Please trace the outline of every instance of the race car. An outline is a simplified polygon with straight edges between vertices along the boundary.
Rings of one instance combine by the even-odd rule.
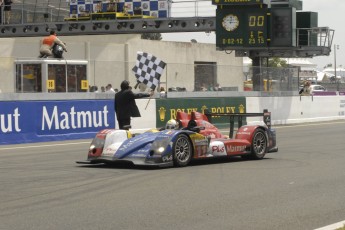
[[[264,158],[265,154],[271,152],[277,152],[278,148],[276,144],[276,135],[275,130],[271,129],[269,125],[246,125],[239,127],[234,138],[223,135],[217,127],[210,123],[208,117],[204,114],[197,112],[193,112],[189,114],[182,112],[178,112],[176,119],[169,120],[164,129],[152,129],[140,134],[133,135],[129,130],[106,129],[99,132],[92,141],[88,152],[87,161],[76,161],[80,164],[95,164],[102,163],[107,164],[115,162],[130,162],[136,165],[146,165],[164,167],[170,166],[180,167],[187,166],[191,160],[216,157],[222,157],[241,156],[245,158],[258,159]]]

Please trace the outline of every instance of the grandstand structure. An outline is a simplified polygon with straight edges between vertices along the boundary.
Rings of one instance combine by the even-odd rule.
[[[13,37],[30,37],[45,36],[50,30],[55,29],[60,36],[98,35],[107,34],[132,34],[155,33],[192,32],[207,32],[216,31],[217,37],[220,33],[216,26],[216,10],[223,8],[212,4],[211,0],[180,0],[174,1],[166,0],[47,0],[13,0],[10,24],[4,24],[4,17],[0,26],[0,38]],[[290,38],[297,43],[292,45],[275,47],[267,44],[261,47],[229,47],[216,49],[228,51],[234,50],[237,57],[263,58],[277,57],[290,58],[324,56],[329,56],[335,31],[327,27],[317,27],[294,28],[289,32]],[[301,1],[294,0],[282,1],[275,1],[271,0],[269,4],[273,5],[282,2],[286,5],[278,5],[298,9]],[[261,0],[268,3],[268,0]]]
[[[58,30],[60,35],[69,36],[74,36],[86,34],[120,34],[143,33],[195,32],[215,31],[215,8],[210,1],[206,1],[173,3],[169,0],[143,1],[131,0],[111,0],[107,1],[91,0],[76,1],[76,0],[24,0],[20,1],[15,1],[12,5],[12,13],[10,24],[4,24],[0,25],[0,37],[21,37],[44,36],[51,29]],[[139,2],[142,6],[135,6]],[[144,9],[149,7],[149,11]]]

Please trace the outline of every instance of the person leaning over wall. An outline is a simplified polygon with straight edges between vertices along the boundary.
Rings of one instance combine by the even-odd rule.
[[[40,51],[40,55],[39,57],[41,58],[46,56],[47,57],[53,57],[54,55],[52,51],[53,48],[55,44],[57,44],[61,46],[65,52],[67,52],[67,48],[65,44],[58,38],[56,33],[55,30],[51,30],[49,34],[49,36],[44,37],[41,41]]]
[[[307,96],[311,95],[311,86],[310,88],[311,82],[309,81],[304,81],[303,87],[299,92],[300,95],[303,96]]]

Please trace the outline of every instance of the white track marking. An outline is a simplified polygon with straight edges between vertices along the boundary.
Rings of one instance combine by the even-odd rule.
[[[24,146],[12,147],[0,148],[0,152],[2,150],[12,150],[17,149],[34,148],[48,147],[63,146],[72,145],[85,144],[89,144],[92,142],[88,142],[83,141],[79,142],[66,143],[56,144],[51,144],[47,145],[49,144],[40,145]]]
[[[331,230],[342,229],[345,225],[345,220],[337,223],[336,223],[326,226],[316,229],[314,230]]]

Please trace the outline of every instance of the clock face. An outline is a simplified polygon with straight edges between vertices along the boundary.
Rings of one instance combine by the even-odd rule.
[[[224,17],[222,21],[222,25],[224,29],[230,32],[235,30],[239,25],[239,20],[237,16],[232,14],[229,14]]]

